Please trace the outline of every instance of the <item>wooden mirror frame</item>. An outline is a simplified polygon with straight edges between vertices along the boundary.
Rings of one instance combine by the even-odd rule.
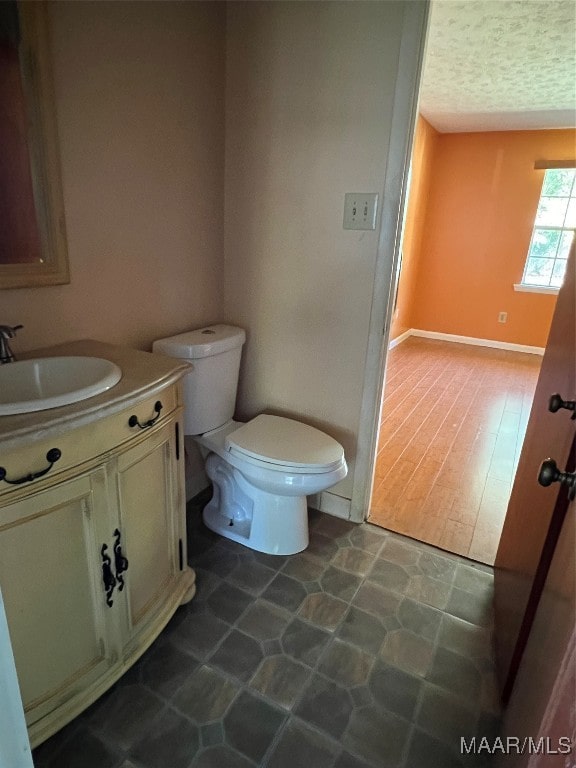
[[[28,120],[28,141],[35,211],[42,250],[42,262],[26,264],[0,264],[0,288],[16,288],[70,283],[64,210],[60,170],[59,146],[54,101],[54,94],[47,11],[47,4],[43,2],[18,2],[18,9],[20,29],[20,67]]]

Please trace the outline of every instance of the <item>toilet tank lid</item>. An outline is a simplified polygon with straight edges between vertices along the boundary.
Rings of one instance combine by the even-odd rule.
[[[243,329],[225,324],[216,324],[157,340],[153,344],[153,351],[162,353],[168,356],[186,359],[197,359],[219,354],[243,345],[245,341],[245,333]]]

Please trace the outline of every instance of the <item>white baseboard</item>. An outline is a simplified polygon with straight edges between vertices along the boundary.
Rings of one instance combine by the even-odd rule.
[[[437,332],[415,329],[411,329],[394,340],[389,344],[389,350],[406,339],[409,336],[414,336],[456,343],[469,344],[467,345],[482,346],[543,356],[545,349],[546,348],[487,339],[481,339],[477,338]]]
[[[326,491],[308,497],[308,503],[310,507],[343,519],[349,520],[351,512],[351,500]]]
[[[389,350],[397,346],[401,343],[406,339],[412,335],[412,331],[413,330],[409,329],[394,339],[389,342]]]

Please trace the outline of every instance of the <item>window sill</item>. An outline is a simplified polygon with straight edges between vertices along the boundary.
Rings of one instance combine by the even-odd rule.
[[[539,293],[541,294],[558,295],[559,289],[558,287],[540,286],[521,284],[514,284],[514,290],[520,292]]]

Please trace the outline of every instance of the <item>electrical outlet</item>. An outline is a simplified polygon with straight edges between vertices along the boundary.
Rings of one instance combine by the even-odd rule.
[[[503,311],[498,314],[498,322],[501,323],[506,323],[507,321],[507,312],[506,312]]]
[[[378,193],[345,193],[343,229],[368,230],[375,230],[378,199]]]

